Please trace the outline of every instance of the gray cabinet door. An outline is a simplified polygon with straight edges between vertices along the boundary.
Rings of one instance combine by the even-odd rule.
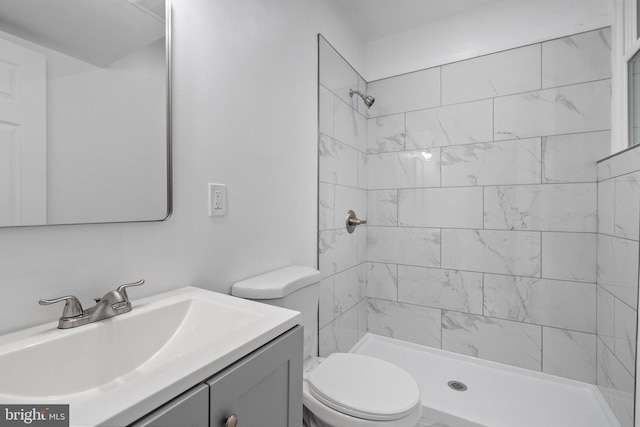
[[[298,326],[245,357],[224,371],[207,381],[210,387],[210,427],[224,427],[227,419],[234,413],[238,418],[238,427],[302,427],[302,369],[303,335],[302,327]]]
[[[144,417],[142,419],[131,425],[131,427],[205,427],[208,425],[209,407],[209,387],[204,384],[200,384],[177,397]]]

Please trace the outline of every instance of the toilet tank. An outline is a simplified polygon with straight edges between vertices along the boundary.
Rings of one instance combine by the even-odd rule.
[[[315,268],[304,266],[291,266],[260,275],[235,283],[232,287],[231,293],[235,296],[298,311],[302,313],[302,324],[304,328],[304,357],[316,355],[318,346],[318,313],[320,272]]]

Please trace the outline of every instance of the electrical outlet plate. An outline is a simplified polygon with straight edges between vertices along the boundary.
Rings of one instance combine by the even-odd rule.
[[[208,183],[209,195],[209,216],[225,216],[227,208],[226,185],[224,184]]]

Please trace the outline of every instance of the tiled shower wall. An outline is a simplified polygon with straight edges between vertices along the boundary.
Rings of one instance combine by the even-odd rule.
[[[638,286],[639,231],[640,223],[640,146],[601,161],[598,165],[598,232],[597,239],[598,257],[597,280],[597,384],[624,427],[633,425],[633,400],[635,369]]]
[[[604,29],[411,73],[366,84],[326,41],[320,39],[319,138],[320,204],[319,265],[323,275],[320,315],[320,354],[347,350],[367,331],[596,384],[598,342],[596,338],[597,161],[607,155],[610,142],[610,30]],[[350,236],[343,228],[347,209],[353,209],[370,223]],[[349,88],[364,90],[377,98],[369,112],[357,97],[348,97]]]
[[[610,30],[603,29],[369,83],[368,92],[377,98],[368,121],[368,329],[372,332],[443,349],[593,383],[596,379],[596,270],[597,161],[608,153],[610,142]]]
[[[319,37],[320,63],[319,80],[319,264],[322,275],[319,319],[320,325],[320,354],[326,355],[336,351],[348,351],[367,330],[366,299],[366,227],[358,227],[352,235],[346,232],[345,225],[347,210],[354,210],[360,218],[366,218],[366,184],[367,180],[366,163],[366,114],[364,106],[357,96],[350,98],[349,89],[366,91],[366,83],[335,50],[323,38]]]

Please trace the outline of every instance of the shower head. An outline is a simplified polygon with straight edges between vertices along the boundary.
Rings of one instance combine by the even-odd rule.
[[[364,94],[359,91],[350,89],[349,93],[350,97],[353,97],[354,93],[360,96],[368,108],[372,108],[371,107],[375,101],[375,98],[372,96]]]

